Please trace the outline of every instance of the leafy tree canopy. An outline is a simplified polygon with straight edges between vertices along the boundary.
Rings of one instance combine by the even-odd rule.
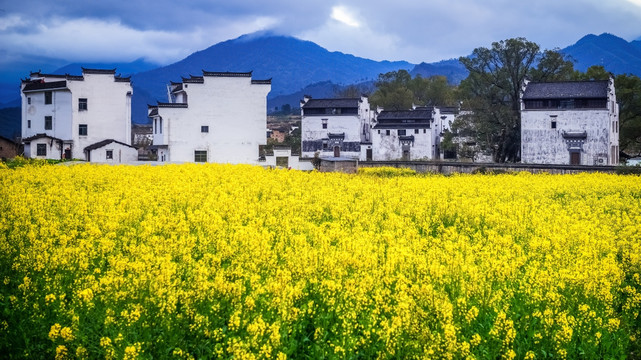
[[[464,115],[459,117],[455,128],[474,134],[480,147],[491,153],[495,162],[518,161],[520,158],[520,94],[525,78],[535,81],[548,81],[569,80],[574,74],[573,64],[556,50],[541,51],[539,45],[524,38],[514,38],[492,43],[491,49],[482,47],[475,49],[471,55],[459,59],[469,72],[469,76],[460,85],[461,94],[464,99]]]
[[[425,106],[453,106],[456,102],[456,88],[448,84],[446,77],[442,76],[435,76],[423,79],[420,75],[413,78],[406,70],[400,70],[378,75],[378,79],[375,84],[376,90],[370,98],[370,103],[375,107],[381,107],[387,110],[404,110],[411,109],[412,105]]]

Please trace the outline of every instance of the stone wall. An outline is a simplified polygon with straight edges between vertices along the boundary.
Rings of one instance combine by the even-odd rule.
[[[486,172],[513,172],[526,171],[533,173],[568,174],[587,172],[616,173],[617,166],[555,165],[530,164],[510,163],[501,164],[493,163],[473,163],[433,161],[334,161],[327,159],[322,159],[320,171],[325,172],[340,171],[350,173],[356,173],[359,167],[386,167],[409,168],[421,173],[439,173],[444,174],[463,173]]]

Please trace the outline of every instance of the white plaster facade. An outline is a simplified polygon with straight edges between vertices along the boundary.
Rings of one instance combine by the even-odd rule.
[[[341,157],[365,160],[367,155],[366,148],[371,145],[371,118],[369,102],[367,97],[344,99],[313,99],[306,95],[301,103],[301,158],[312,158],[317,151],[321,157]]]
[[[109,139],[129,144],[131,140],[131,98],[133,90],[129,79],[116,75],[115,70],[89,69],[83,68],[81,76],[31,73],[29,78],[22,81],[21,91],[22,101],[22,139],[25,146],[25,156],[37,158],[59,159],[64,158],[87,159],[85,148],[104,140]]]
[[[523,163],[548,164],[601,165],[617,165],[619,161],[619,107],[616,101],[614,82],[612,78],[608,81],[595,81],[540,83],[526,83],[521,96],[521,159]]]
[[[258,164],[259,154],[259,145],[266,145],[266,123],[267,95],[271,89],[271,80],[252,80],[251,73],[208,72],[203,70],[203,76],[192,76],[179,83],[172,83],[169,87],[169,102],[148,107],[153,126],[153,148],[157,149],[158,162],[202,162]]]
[[[373,156],[372,160],[377,161],[402,160],[432,160],[439,157],[438,147],[440,132],[435,129],[434,116],[434,109],[422,107],[411,110],[391,111],[382,110],[377,115],[372,131],[372,140]]]
[[[287,147],[274,147],[273,151],[273,155],[269,155],[265,157],[265,160],[261,162],[262,166],[273,168],[281,167],[285,167],[289,169],[310,171],[314,169],[314,167],[310,161],[304,160],[300,160],[300,156],[295,156],[291,154],[291,148]]]
[[[85,149],[88,161],[99,163],[118,164],[130,164],[136,162],[138,159],[138,151],[133,147],[131,145],[113,140],[105,140],[90,146]]]

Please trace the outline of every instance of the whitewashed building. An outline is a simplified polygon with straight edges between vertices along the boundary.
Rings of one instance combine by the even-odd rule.
[[[366,96],[359,98],[313,99],[306,95],[301,102],[301,158],[311,158],[318,152],[321,157],[337,157],[359,159],[364,160],[371,157],[372,151],[372,145],[370,137],[371,119],[369,102]]]
[[[398,160],[431,160],[439,157],[438,147],[440,131],[435,130],[435,125],[440,126],[434,123],[434,108],[419,107],[412,110],[397,110],[391,111],[383,110],[378,113],[372,131],[373,161]]]
[[[614,82],[612,78],[605,81],[585,81],[542,83],[527,82],[521,96],[521,159],[523,163],[546,164],[599,165],[615,165],[619,163],[619,110],[615,94]]]
[[[169,86],[169,102],[150,106],[148,116],[152,119],[153,131],[153,147],[157,152],[158,162],[204,162],[257,164],[259,159],[259,145],[266,145],[266,123],[267,95],[271,89],[271,80],[252,80],[252,72],[215,72],[203,71],[203,75],[183,78],[181,82],[172,82]]]
[[[129,145],[131,140],[131,99],[133,90],[129,78],[120,77],[115,70],[93,69],[82,68],[82,75],[57,75],[43,74],[39,72],[31,73],[29,78],[22,81],[21,89],[22,103],[22,139],[25,157],[53,159],[84,159],[91,162],[90,155],[94,153],[94,159],[104,159],[108,162],[132,158],[138,152]],[[109,144],[119,143],[117,151],[118,157],[113,157],[116,148],[109,148]],[[111,151],[112,159],[107,158]]]

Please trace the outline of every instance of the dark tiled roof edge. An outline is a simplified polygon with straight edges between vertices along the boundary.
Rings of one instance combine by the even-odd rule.
[[[115,75],[116,73],[116,69],[96,69],[86,68],[82,67],[82,70],[83,74],[111,74]]]
[[[61,81],[49,82],[37,82],[37,81],[26,84],[22,91],[24,92],[39,91],[46,90],[63,89],[67,89],[66,79]]]
[[[89,151],[97,149],[114,142],[118,144],[133,148],[134,147],[130,145],[113,139],[106,139],[90,145],[84,148],[84,151]]]
[[[184,103],[164,103],[158,102],[157,107],[160,108],[188,108],[188,104]]]
[[[251,84],[264,85],[271,85],[272,79],[269,79],[265,80],[251,80]]]
[[[203,74],[203,76],[220,77],[251,77],[252,75],[252,71],[248,72],[214,72],[202,70]]]
[[[50,138],[54,140],[62,142],[63,140],[52,136],[45,133],[38,133],[34,135],[26,138],[23,138],[22,141],[24,142],[28,142],[41,138],[46,138],[44,137]]]

